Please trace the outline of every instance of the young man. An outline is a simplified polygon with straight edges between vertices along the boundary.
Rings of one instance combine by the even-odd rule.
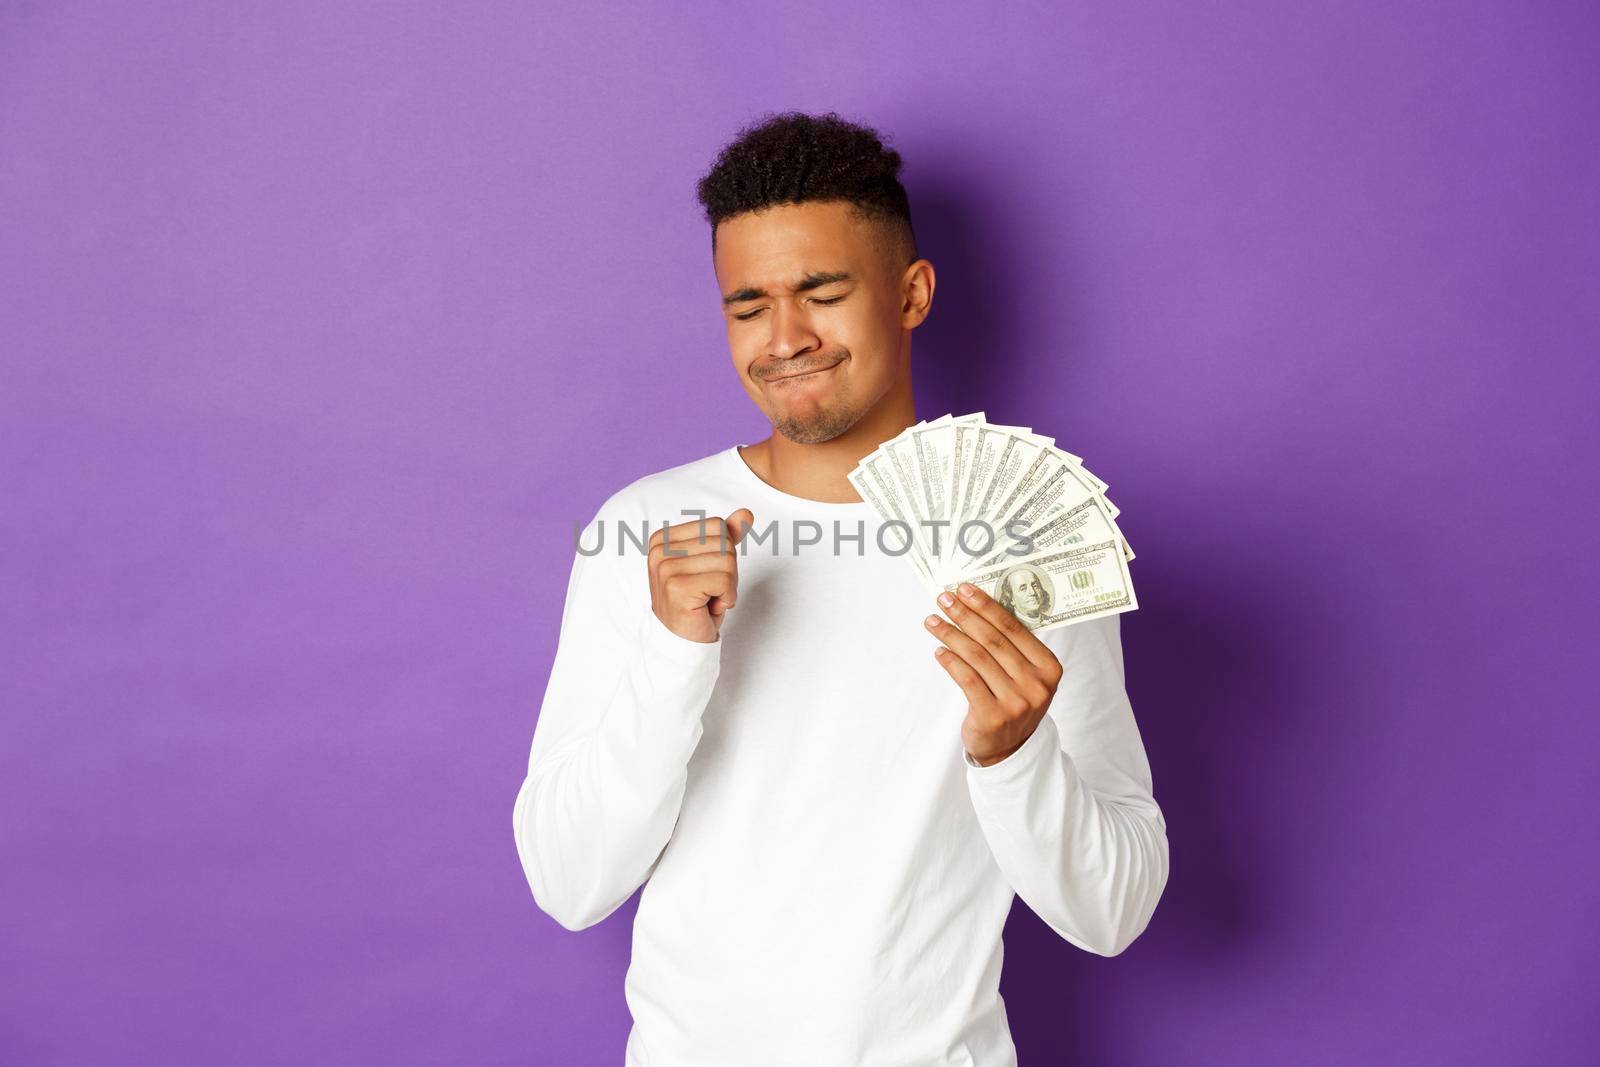
[[[1016,895],[1071,944],[1115,956],[1145,929],[1168,878],[1166,828],[1125,687],[1117,614],[1034,634],[983,593],[931,602],[908,562],[874,536],[880,521],[845,478],[863,457],[913,423],[911,333],[929,314],[934,266],[918,256],[897,156],[868,128],[791,112],[740,132],[700,183],[735,372],[775,433],[638,479],[609,497],[578,539],[555,657],[514,812],[515,843],[536,904],[573,931],[602,921],[643,884],[624,992],[634,1020],[625,1055],[629,1067],[844,1067],[851,1064],[1009,1066],[1017,1062],[1000,993],[1003,924]]]

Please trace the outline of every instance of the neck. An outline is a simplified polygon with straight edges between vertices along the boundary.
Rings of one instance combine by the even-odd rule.
[[[840,436],[817,444],[798,444],[777,433],[756,444],[741,448],[740,454],[755,473],[768,484],[791,495],[827,503],[854,503],[862,500],[846,477],[867,455],[917,421],[909,379],[881,399],[862,419]]]

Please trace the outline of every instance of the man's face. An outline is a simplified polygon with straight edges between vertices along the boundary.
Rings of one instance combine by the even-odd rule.
[[[1029,571],[1019,571],[1009,576],[1007,580],[1011,593],[1011,601],[1025,616],[1037,616],[1041,612],[1043,603],[1043,590],[1040,586],[1037,577]]]
[[[904,344],[902,271],[888,263],[875,225],[853,217],[848,202],[832,201],[781,205],[727,219],[718,226],[714,267],[721,293],[732,358],[743,386],[779,433],[798,444],[828,441],[850,429],[891,389],[909,356]]]

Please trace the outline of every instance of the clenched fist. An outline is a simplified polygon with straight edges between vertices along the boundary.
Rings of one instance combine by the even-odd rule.
[[[649,542],[648,567],[652,611],[671,632],[690,640],[707,643],[717,641],[724,612],[735,606],[737,591],[737,564],[734,549],[753,523],[753,512],[742,507],[724,519],[712,516],[656,530]]]

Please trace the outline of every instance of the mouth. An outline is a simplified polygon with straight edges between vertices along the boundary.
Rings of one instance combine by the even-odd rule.
[[[769,385],[782,382],[802,381],[816,378],[827,373],[845,361],[841,359],[826,366],[794,374],[767,377],[763,380]]]

